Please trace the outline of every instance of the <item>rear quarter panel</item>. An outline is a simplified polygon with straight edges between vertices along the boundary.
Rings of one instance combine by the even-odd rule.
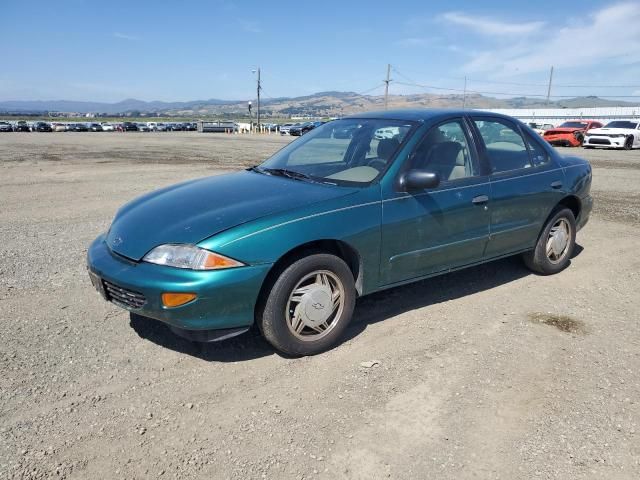
[[[579,199],[580,203],[580,213],[576,221],[578,230],[582,228],[587,222],[592,211],[593,201],[590,192],[592,181],[592,167],[587,161],[579,157],[562,157],[558,160],[564,171],[566,185],[568,195],[573,195]]]
[[[592,169],[590,164],[585,160],[579,157],[572,156],[558,157],[558,164],[564,169],[565,180],[568,194],[572,194],[581,199],[590,196],[590,191],[592,180]]]

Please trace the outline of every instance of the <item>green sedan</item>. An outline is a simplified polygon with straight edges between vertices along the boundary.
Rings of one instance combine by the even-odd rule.
[[[88,269],[93,284],[104,298],[136,314],[168,324],[175,333],[195,341],[216,341],[244,333],[255,323],[273,347],[290,355],[312,355],[336,346],[350,322],[357,297],[511,255],[521,254],[527,267],[541,275],[558,273],[570,264],[577,231],[587,223],[592,206],[590,164],[581,158],[561,156],[527,126],[507,116],[470,110],[404,110],[362,114],[326,123],[286,146],[261,165],[235,173],[193,180],[149,193],[120,208],[108,232],[98,237],[88,249]]]

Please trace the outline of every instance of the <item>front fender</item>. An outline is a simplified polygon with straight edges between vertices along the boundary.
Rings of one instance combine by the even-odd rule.
[[[322,240],[340,240],[351,246],[360,256],[362,268],[362,290],[366,293],[376,289],[379,281],[381,204],[380,187],[376,184],[363,189],[352,195],[328,201],[321,204],[259,219],[222,232],[199,243],[199,246],[239,260],[251,265],[274,263],[288,252],[299,246],[310,242]]]

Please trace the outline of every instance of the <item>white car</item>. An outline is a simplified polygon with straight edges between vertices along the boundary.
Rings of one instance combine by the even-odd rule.
[[[588,148],[602,147],[605,148],[619,148],[627,150],[635,148],[640,148],[640,122],[635,120],[628,120],[624,121],[613,121],[607,124],[605,127],[592,129],[585,132],[583,147]]]
[[[290,128],[295,125],[291,123],[286,123],[280,126],[280,134],[283,135],[289,135],[290,133]]]
[[[239,133],[247,133],[251,131],[251,124],[249,123],[239,123],[237,121],[234,125],[235,130]]]
[[[545,131],[555,128],[554,125],[550,124],[540,124],[532,122],[528,123],[528,125],[537,133],[542,136],[543,136]]]
[[[374,137],[379,140],[387,139],[391,139],[400,134],[400,131],[398,127],[389,127],[387,128],[383,128],[379,129],[374,132]]]
[[[114,131],[114,125],[110,123],[105,122],[101,123],[101,124],[103,131]]]

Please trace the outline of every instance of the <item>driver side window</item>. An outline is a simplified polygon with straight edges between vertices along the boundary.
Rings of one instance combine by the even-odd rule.
[[[411,168],[425,170],[438,174],[442,182],[451,181],[475,176],[478,174],[476,166],[472,159],[469,148],[468,138],[461,120],[457,119],[436,126],[428,131],[415,150],[412,161]]]

